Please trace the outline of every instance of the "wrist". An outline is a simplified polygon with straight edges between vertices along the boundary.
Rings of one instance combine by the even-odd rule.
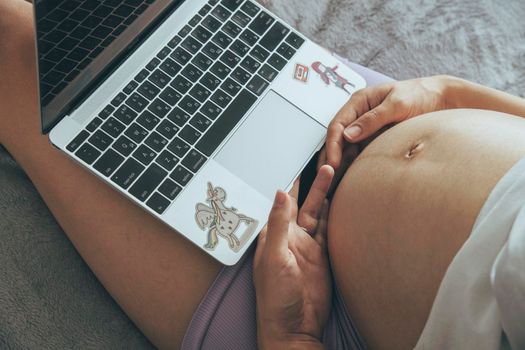
[[[462,103],[463,97],[468,89],[468,81],[453,76],[445,75],[441,75],[436,77],[439,81],[442,88],[442,92],[443,104],[445,107],[445,109],[450,109],[465,108]]]

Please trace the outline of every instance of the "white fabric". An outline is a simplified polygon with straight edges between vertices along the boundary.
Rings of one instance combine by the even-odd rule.
[[[415,349],[474,349],[478,350],[507,349],[525,349],[525,158],[523,158],[498,182],[480,212],[470,236],[451,263],[442,282],[423,332]]]

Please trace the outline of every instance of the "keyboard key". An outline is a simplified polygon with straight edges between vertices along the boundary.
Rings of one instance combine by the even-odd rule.
[[[278,53],[282,56],[288,60],[290,60],[295,54],[296,50],[292,48],[292,47],[285,43],[282,43],[277,50]]]
[[[231,14],[231,12],[222,6],[220,5],[219,5],[212,10],[212,14],[219,20],[222,22],[226,21],[230,16]]]
[[[191,31],[192,29],[189,25],[185,25],[179,32],[178,35],[183,38],[187,36]]]
[[[289,34],[290,35],[286,38],[286,42],[290,45],[296,49],[298,49],[302,46],[305,41],[303,38],[302,38],[297,34],[293,32]]]
[[[222,0],[221,3],[222,5],[228,9],[233,12],[234,11],[241,5],[244,0]]]
[[[111,105],[108,105],[97,115],[101,118],[105,120],[106,119],[112,114],[115,109],[116,108]]]
[[[156,128],[157,133],[158,132],[169,140],[170,140],[176,135],[179,130],[179,128],[170,121],[168,120],[163,120],[160,125]]]
[[[146,139],[144,143],[155,151],[160,152],[168,143],[168,141],[162,136],[158,133],[156,132],[151,133]]]
[[[129,107],[125,105],[123,105],[119,108],[118,108],[114,115],[118,120],[126,125],[128,125],[136,118],[138,114]]]
[[[125,127],[124,125],[114,118],[110,117],[102,126],[101,128],[114,138],[116,138],[124,131]]]
[[[228,36],[221,31],[219,31],[212,39],[212,41],[223,49],[226,49],[230,44],[233,40]]]
[[[201,113],[197,113],[190,121],[190,124],[194,127],[201,132],[205,132],[209,127],[211,125],[211,121],[203,115]]]
[[[220,80],[212,74],[211,73],[207,73],[200,79],[200,83],[213,92],[219,85],[222,81]]]
[[[139,84],[135,81],[133,80],[129,82],[123,90],[124,93],[128,95],[132,93],[138,85]]]
[[[215,60],[223,53],[223,50],[216,45],[210,42],[211,43],[206,44],[202,50],[202,52],[211,58]]]
[[[180,131],[179,135],[183,140],[187,142],[191,145],[194,144],[201,135],[202,134],[189,125],[187,125]]]
[[[177,157],[182,158],[188,152],[191,147],[188,144],[178,137],[177,136],[167,147],[167,149],[174,153]]]
[[[204,114],[207,117],[212,120],[214,120],[218,117],[222,110],[220,108],[210,101],[207,101],[200,110],[200,112]]]
[[[230,46],[230,50],[231,50],[236,54],[241,57],[243,57],[250,51],[250,47],[249,47],[245,44],[239,40],[237,40]]]
[[[142,142],[143,140],[148,134],[147,130],[135,123],[134,123],[125,131],[125,135],[135,142],[138,143]]]
[[[191,115],[193,115],[201,106],[201,104],[193,98],[192,97],[187,95],[181,101],[178,106]]]
[[[261,11],[258,15],[253,21],[250,25],[249,28],[257,34],[260,35],[264,34],[268,28],[272,25],[275,20],[267,13],[263,11]]]
[[[201,21],[202,17],[200,15],[196,14],[189,22],[189,25],[193,27],[194,27]]]
[[[220,60],[229,67],[232,68],[233,68],[240,62],[240,58],[234,54],[234,53],[229,50],[228,50],[221,56]]]
[[[248,83],[247,87],[250,91],[259,96],[265,91],[269,84],[262,78],[258,75],[257,75],[252,78],[252,80]]]
[[[232,21],[228,21],[222,28],[222,31],[234,38],[238,36],[242,30],[240,27],[233,22]]]
[[[203,166],[206,161],[206,157],[197,151],[193,149],[185,156],[181,163],[187,168],[194,173],[195,173]]]
[[[136,198],[141,201],[145,201],[168,174],[166,171],[156,164],[151,164],[148,168],[140,177],[129,190],[129,193]]]
[[[273,54],[268,60],[268,63],[272,66],[279,71],[283,69],[286,66],[287,62],[286,60],[277,54]]]
[[[146,69],[149,69],[147,70],[152,71],[156,69],[160,63],[161,61],[157,58],[155,57],[147,64]]]
[[[175,77],[180,71],[183,67],[170,58],[168,58],[160,65],[160,69],[165,72],[165,73],[171,77]]]
[[[257,42],[259,39],[259,37],[250,30],[248,29],[247,29],[243,31],[240,36],[240,39],[250,46],[254,46]]]
[[[279,22],[276,22],[266,34],[260,41],[259,44],[263,47],[269,51],[273,51],[282,41],[290,31],[286,26]]]
[[[183,76],[179,75],[172,81],[171,86],[172,87],[181,93],[184,94],[191,88],[192,84],[192,83],[185,78]]]
[[[148,79],[150,81],[160,88],[164,88],[169,82],[171,80],[170,77],[159,69],[157,69],[152,73]]]
[[[160,90],[160,89],[153,84],[148,80],[149,81],[146,81],[139,87],[137,91],[145,97],[151,101],[152,100],[159,94]]]
[[[241,90],[241,86],[232,79],[230,78],[228,78],[221,86],[221,88],[233,97]]]
[[[181,127],[190,119],[190,116],[181,109],[179,107],[175,107],[168,115],[167,118],[178,126]]]
[[[210,91],[200,84],[196,84],[193,89],[188,93],[197,100],[202,103],[208,99],[210,95]]]
[[[87,164],[91,165],[101,154],[102,153],[89,144],[85,143],[78,150],[75,154],[75,155]]]
[[[148,108],[148,110],[157,116],[157,117],[162,118],[164,117],[170,112],[171,108],[170,106],[158,98],[152,102]]]
[[[195,82],[202,76],[203,72],[192,64],[188,64],[183,70],[181,74],[188,79],[193,82]]]
[[[193,38],[194,37],[202,43],[204,44],[209,40],[211,39],[212,35],[213,34],[202,26],[199,25],[192,33]]]
[[[205,71],[212,65],[213,61],[202,53],[198,53],[192,61],[193,64],[202,70]]]
[[[93,167],[99,172],[103,175],[107,177],[111,176],[119,166],[123,163],[125,158],[118,154],[113,149],[109,149],[94,165]]]
[[[89,142],[97,148],[102,151],[104,151],[112,144],[113,140],[111,137],[100,130],[98,130],[90,137]]]
[[[140,113],[141,112],[145,109],[149,102],[143,97],[139,94],[135,92],[126,100],[126,105],[130,106],[132,108],[136,111]]]
[[[252,17],[256,16],[259,11],[260,11],[260,8],[251,2],[249,1],[247,1],[242,5],[241,10],[242,10],[247,14]]]
[[[156,162],[160,165],[165,169],[169,171],[173,170],[177,163],[178,163],[179,159],[174,155],[172,153],[165,150],[157,157]]]
[[[134,80],[138,82],[139,83],[143,82],[147,77],[148,77],[149,73],[146,69],[142,69],[135,77]]]
[[[232,130],[249,110],[257,100],[255,96],[246,90],[244,88],[238,96],[214,123],[200,141],[196,144],[196,148],[206,156],[210,156],[225,139]]]
[[[254,57],[261,62],[263,62],[267,59],[270,54],[267,50],[263,48],[259,45],[256,45],[252,50],[250,54]]]
[[[180,47],[178,47],[178,48],[174,50],[172,54],[169,56],[172,58],[176,61],[182,65],[185,65],[191,59],[191,55],[186,51]]]
[[[175,169],[170,175],[170,178],[174,180],[179,184],[183,186],[186,186],[193,176],[193,174],[182,166],[178,165]]]
[[[271,82],[273,81],[278,74],[278,72],[270,66],[267,64],[266,64],[259,70],[259,74],[268,81]]]
[[[229,67],[220,62],[216,62],[212,67],[210,70],[210,72],[211,72],[221,79],[224,79],[230,74],[231,70]]]
[[[221,107],[224,108],[229,104],[232,99],[228,94],[221,90],[218,90],[212,95],[211,100]]]
[[[159,188],[158,191],[165,196],[171,200],[174,200],[181,191],[182,191],[182,187],[178,185],[170,179],[166,179]]]
[[[156,153],[148,147],[144,145],[140,145],[137,149],[133,154],[133,157],[139,161],[143,164],[147,166],[154,160],[157,155],[157,153]]]
[[[242,85],[246,84],[249,80],[251,78],[251,74],[239,67],[237,68],[236,68],[232,74],[233,79],[235,80]]]
[[[126,157],[130,155],[136,147],[137,145],[132,141],[126,137],[122,136],[117,139],[113,145],[113,148],[120,153]]]
[[[257,61],[257,60],[250,56],[248,56],[241,62],[241,66],[251,73],[254,73],[260,68],[261,64],[261,63]]]
[[[119,93],[118,95],[114,97],[114,98],[111,102],[111,103],[114,107],[118,107],[119,105],[123,103],[126,98],[126,95],[123,93]]]
[[[195,54],[201,49],[203,45],[195,39],[194,38],[190,36],[191,37],[187,37],[182,43],[181,46],[188,51],[193,54]]]
[[[168,87],[160,94],[160,98],[166,102],[171,106],[175,106],[180,100],[182,97],[182,95],[170,87]]]
[[[168,200],[158,193],[154,193],[151,197],[146,203],[146,205],[157,213],[161,215],[163,214],[170,204],[170,201]]]
[[[250,23],[251,19],[249,16],[244,13],[240,11],[238,11],[233,15],[232,19],[236,24],[243,28],[247,26]]]
[[[66,148],[67,150],[71,152],[75,152],[82,143],[88,138],[90,134],[84,130],[82,130],[69,144]]]
[[[143,127],[151,131],[160,121],[157,117],[150,112],[149,111],[145,111],[137,118],[137,122]]]
[[[167,45],[172,49],[174,49],[182,40],[182,38],[177,35],[173,37]]]
[[[219,21],[215,18],[211,16],[207,16],[202,22],[202,25],[212,32],[216,32],[221,26],[221,22]]]
[[[204,16],[208,14],[211,10],[212,9],[211,6],[207,5],[204,5],[202,9],[199,11],[199,15]]]
[[[163,60],[171,53],[171,49],[170,48],[166,46],[167,47],[162,48],[157,55],[157,58],[161,59],[159,60]]]

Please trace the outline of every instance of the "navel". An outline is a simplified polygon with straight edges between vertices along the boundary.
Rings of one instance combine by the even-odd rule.
[[[406,160],[407,159],[411,159],[413,158],[422,151],[424,147],[424,143],[422,141],[418,141],[420,142],[417,142],[409,149],[405,155]]]

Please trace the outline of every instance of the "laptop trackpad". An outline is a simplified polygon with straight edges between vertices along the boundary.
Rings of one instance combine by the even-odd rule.
[[[325,135],[326,130],[323,126],[273,91],[270,91],[249,116],[215,157],[215,160],[235,175],[256,189],[263,195],[272,200],[277,189],[285,189],[295,178],[313,154]]]

